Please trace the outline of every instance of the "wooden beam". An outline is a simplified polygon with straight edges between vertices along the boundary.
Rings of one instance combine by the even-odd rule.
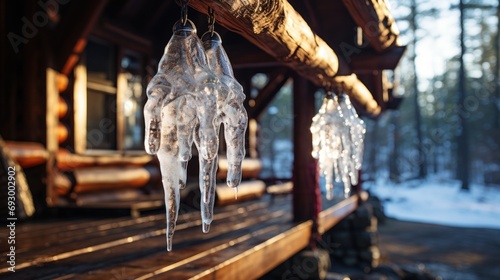
[[[253,45],[247,42],[240,44],[236,44],[224,45],[225,49],[233,67],[233,69],[254,68],[262,68],[282,66],[282,63],[279,62],[273,57],[267,53]]]
[[[380,113],[380,109],[365,86],[354,76],[338,79],[337,74],[342,69],[350,73],[349,66],[343,59],[338,57],[332,49],[324,40],[314,33],[299,13],[285,0],[250,0],[242,2],[229,0],[190,0],[189,5],[202,13],[207,13],[207,6],[215,10],[217,23],[241,35],[282,63],[293,69],[302,76],[308,79],[318,86],[328,88],[343,87],[348,95],[354,98],[365,98],[357,103],[370,105],[361,109],[372,116]]]
[[[334,79],[338,85],[337,90],[345,92],[349,95],[351,100],[360,114],[367,114],[371,116],[378,116],[381,112],[381,107],[374,98],[370,92],[362,82],[360,82],[356,75],[353,74],[348,76],[339,76]]]
[[[363,30],[364,35],[366,36],[376,51],[381,52],[396,46],[400,46],[399,39],[399,32],[394,19],[387,4],[387,1],[373,0],[343,0],[344,4],[355,21]]]
[[[385,103],[388,102],[388,91],[387,93],[388,84],[387,80],[384,75],[382,71],[370,71],[372,72],[363,73],[358,75],[358,79],[362,81],[373,94],[374,98],[381,107],[385,110]]]
[[[162,1],[161,5],[154,10],[153,14],[149,16],[146,22],[143,26],[142,29],[143,33],[148,33],[158,22],[165,13],[166,11],[170,9],[170,7],[175,2],[171,1]]]
[[[327,43],[313,32],[307,23],[297,11],[285,0],[249,0],[244,2],[228,0],[194,0],[189,2],[190,6],[202,13],[207,13],[207,7],[212,7],[216,12],[216,19],[218,23],[232,31],[238,33],[269,54],[319,85],[328,86],[332,83],[332,78],[337,74],[339,67],[339,60],[337,56]]]
[[[118,23],[105,20],[100,21],[91,32],[91,36],[96,36],[105,40],[112,42],[113,44],[125,46],[125,44],[128,48],[146,55],[152,55],[152,47],[153,45],[151,41],[143,37],[123,28]]]
[[[358,54],[352,54],[351,59],[351,64],[352,70],[356,73],[376,71],[389,69],[391,70],[395,69],[404,53],[406,49],[406,46],[396,46],[382,53],[376,53],[372,51],[364,51]]]
[[[76,1],[71,3],[68,11],[57,25],[54,38],[54,48],[56,51],[56,70],[65,75],[69,74],[78,61],[81,54],[85,48],[86,44],[86,37],[89,35],[107,3],[108,3],[108,0],[90,0],[86,1]]]
[[[280,70],[273,73],[268,82],[260,92],[253,102],[255,102],[254,106],[249,107],[248,113],[250,118],[254,118],[258,119],[261,114],[273,99],[289,78],[287,71]]]

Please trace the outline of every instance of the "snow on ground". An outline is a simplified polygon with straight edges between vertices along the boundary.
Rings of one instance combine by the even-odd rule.
[[[384,203],[385,212],[387,216],[401,220],[430,223],[451,226],[493,228],[500,229],[500,186],[483,186],[472,183],[470,192],[466,192],[460,191],[460,182],[439,177],[432,177],[425,180],[415,180],[396,184],[382,181],[374,182],[366,182],[363,187],[379,197]]]

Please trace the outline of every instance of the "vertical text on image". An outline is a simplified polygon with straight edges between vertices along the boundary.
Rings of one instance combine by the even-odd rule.
[[[17,219],[16,214],[16,166],[9,166],[8,169],[7,195],[7,208],[8,212],[7,221],[7,227],[9,231],[7,242],[9,247],[7,251],[7,264],[9,265],[8,270],[15,273],[16,259],[16,250],[15,246],[16,242],[16,223]]]

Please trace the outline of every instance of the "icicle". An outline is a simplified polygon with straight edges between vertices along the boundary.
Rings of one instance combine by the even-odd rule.
[[[220,127],[223,123],[227,148],[228,173],[227,184],[235,189],[235,198],[237,198],[237,187],[240,183],[242,175],[241,166],[245,153],[245,132],[248,119],[243,104],[245,97],[242,86],[234,78],[232,67],[222,46],[220,37],[213,29],[215,21],[212,9],[210,13],[210,32],[204,37],[205,49],[197,36],[194,24],[187,19],[187,5],[184,1],[182,6],[181,19],[174,25],[172,37],[166,46],[156,74],[148,85],[147,92],[148,100],[144,108],[144,114],[146,127],[145,148],[148,153],[157,155],[160,163],[167,211],[167,250],[171,250],[179,206],[179,189],[186,187],[188,161],[192,158],[191,148],[194,143],[198,151],[199,165],[199,185],[201,196],[200,203],[203,232],[208,232],[213,218],[213,209],[215,200],[216,174],[218,166],[219,133]]]
[[[366,130],[364,122],[358,116],[347,95],[342,94],[340,98],[341,98],[340,106],[343,114],[346,121],[346,126],[349,128],[348,135],[350,142],[349,150],[350,148],[350,156],[349,165],[350,163],[349,173],[352,185],[358,185],[358,170],[361,169],[363,152],[363,140]]]
[[[343,184],[343,191],[346,198],[350,195],[351,186],[358,184],[358,171],[361,167],[363,148],[363,138],[365,131],[364,123],[357,115],[349,99],[346,95],[336,96],[329,94],[324,100],[323,104],[318,113],[313,119],[311,127],[311,131],[313,138],[313,147],[312,156],[318,160],[320,171],[325,177],[326,183],[327,199],[333,199],[333,181]]]
[[[341,179],[340,167],[342,166],[341,160],[342,154],[342,148],[340,138],[343,120],[340,117],[338,104],[335,98],[331,94],[328,97],[324,99],[323,104],[318,113],[313,119],[313,122],[311,126],[311,132],[313,136],[313,151],[312,156],[318,159],[320,171],[325,177],[326,183],[327,199],[333,199],[334,187],[333,181],[339,182]]]
[[[178,143],[176,133],[177,129],[177,125],[175,121],[176,107],[176,103],[170,103],[163,107],[162,112],[163,115],[168,116],[162,120],[162,143],[170,143],[160,148],[157,154],[160,162],[161,172],[163,174],[169,174],[169,176],[163,176],[162,179],[165,197],[167,231],[167,250],[172,250],[172,238],[175,230],[175,226],[177,219],[180,198],[179,191],[179,179],[180,171],[182,167],[177,157],[178,149]]]
[[[225,139],[227,146],[227,159],[228,165],[227,182],[227,186],[235,188],[240,184],[242,175],[241,164],[245,154],[245,135],[248,119],[246,111],[243,106],[244,97],[243,88],[234,77],[231,64],[222,45],[222,41],[217,32],[211,31],[205,33],[202,37],[203,44],[206,52],[210,68],[219,78],[223,86],[217,97],[217,115],[219,123],[224,123],[224,129]],[[237,192],[234,196],[237,197]]]
[[[196,35],[196,28],[191,21],[187,20],[184,24],[180,20],[175,24],[173,29],[174,33],[167,45],[163,56],[159,64],[158,71],[149,84],[147,90],[148,100],[144,109],[146,128],[145,148],[148,153],[157,154],[161,167],[167,212],[167,250],[171,249],[179,205],[179,189],[185,186],[187,174],[187,162],[192,157],[191,148],[194,140],[199,153],[200,163],[200,168],[203,172],[200,188],[202,195],[202,209],[203,231],[208,231],[213,215],[213,207],[215,196],[215,178],[218,148],[218,129],[216,125],[217,109],[217,97],[221,88],[221,83],[208,67],[206,56],[200,40]]]

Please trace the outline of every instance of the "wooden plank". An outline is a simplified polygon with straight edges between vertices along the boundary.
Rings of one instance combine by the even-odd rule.
[[[284,211],[269,212],[259,217],[253,215],[248,217],[248,223],[234,222],[239,225],[231,231],[226,231],[218,232],[202,242],[189,245],[185,244],[174,251],[173,254],[162,252],[130,263],[126,265],[120,265],[108,268],[102,271],[102,276],[107,276],[110,272],[115,271],[119,268],[125,272],[127,276],[137,279],[146,279],[152,277],[157,277],[160,275],[169,279],[173,279],[172,274],[175,270],[186,265],[192,268],[189,264],[198,260],[203,261],[214,258],[218,253],[228,248],[248,241],[254,237],[262,234],[278,227],[285,226],[292,216]],[[198,230],[195,235],[205,236]],[[184,234],[190,234],[188,231]]]
[[[289,228],[282,227],[275,232],[271,232],[267,235],[257,236],[245,242],[228,247],[205,259],[198,259],[187,263],[182,266],[172,270],[162,271],[165,274],[155,273],[150,273],[137,279],[149,279],[155,276],[165,277],[171,279],[255,279],[263,275],[307,246],[311,238],[311,233],[313,229],[313,221],[310,220],[296,225],[289,225]],[[346,216],[356,209],[358,202],[357,196],[353,196],[355,198],[347,200],[339,207],[334,206],[323,211],[320,215],[323,221],[334,221],[329,218],[335,216]]]
[[[145,225],[141,224],[135,225],[129,228],[122,228],[122,234],[116,234],[116,228],[112,228],[95,235],[102,235],[101,242],[96,242],[95,237],[90,242],[86,239],[79,240],[77,239],[67,243],[63,246],[59,246],[59,250],[55,250],[50,246],[40,254],[40,250],[34,250],[25,254],[16,255],[19,259],[25,261],[16,265],[17,272],[35,270],[45,267],[48,273],[59,270],[66,270],[66,263],[74,264],[78,262],[80,271],[88,269],[87,265],[104,260],[103,258],[112,256],[116,257],[115,251],[126,245],[128,251],[138,252],[142,250],[144,245],[152,238],[154,238],[154,247],[159,249],[159,252],[165,253],[164,245],[165,241],[165,228],[157,223],[156,227],[151,227],[150,222]],[[190,234],[180,234],[176,241],[178,245],[196,238],[204,238],[213,237],[224,232],[229,232],[235,227],[222,227],[218,230],[214,230],[211,234],[204,235],[199,228],[201,221],[193,220],[178,224],[178,228],[179,234],[183,230],[188,230]],[[220,213],[218,216],[225,219],[233,218],[232,213],[224,213],[224,218]],[[261,208],[261,218],[255,223],[259,223],[264,221],[263,217],[270,217],[263,215]],[[68,244],[73,245],[78,242],[80,246],[68,246]],[[245,222],[240,218],[240,222]],[[6,271],[0,270],[0,273]]]
[[[362,202],[366,201],[368,197],[367,193],[363,191],[359,195],[354,195],[346,199],[341,201],[333,206],[327,209],[322,211],[319,215],[318,222],[318,231],[321,235],[331,228],[352,212],[357,209],[358,205]]]
[[[396,68],[401,58],[406,50],[406,46],[396,46],[392,48],[381,53],[376,53],[368,51],[364,51],[358,54],[353,53],[351,57],[351,67],[355,73],[364,73],[374,71],[378,71],[388,69],[392,70]]]
[[[229,247],[222,250],[215,256],[209,259],[199,259],[179,268],[170,271],[165,276],[169,279],[216,279],[220,280],[247,279],[257,279],[295,254],[308,245],[310,237],[312,225],[312,221],[308,221],[295,226],[289,225],[290,229],[286,227],[276,227],[269,232],[262,234],[256,234],[247,242],[243,242]],[[149,279],[151,277],[141,277],[140,280]]]
[[[141,225],[143,229],[139,231],[135,225],[132,229],[121,228],[127,235],[113,233],[116,228],[109,229],[101,233],[103,242],[97,243],[91,247],[81,244],[80,249],[67,249],[59,253],[51,253],[50,250],[55,250],[52,246],[45,252],[49,257],[38,257],[30,265],[37,263],[36,267],[21,269],[27,265],[23,263],[18,264],[16,273],[19,277],[36,274],[40,276],[74,274],[80,274],[86,271],[93,271],[90,275],[96,275],[93,270],[102,268],[112,274],[115,265],[120,265],[124,261],[139,262],[129,267],[139,275],[144,275],[144,269],[151,271],[158,268],[181,261],[194,253],[199,247],[193,245],[201,242],[209,245],[214,242],[221,244],[220,238],[225,238],[241,234],[241,230],[248,232],[251,227],[276,224],[276,219],[281,220],[287,217],[284,210],[279,211],[286,203],[271,205],[274,211],[270,211],[269,204],[262,204],[258,207],[251,203],[244,207],[226,207],[216,214],[214,224],[211,231],[207,234],[201,233],[199,214],[197,219],[192,219],[179,223],[177,227],[176,241],[174,254],[168,254],[165,250],[165,231],[163,223],[157,224],[153,227],[145,227]],[[68,247],[60,245],[55,248]],[[89,243],[86,240],[78,243]]]
[[[105,242],[119,238],[116,236],[111,236],[110,232],[117,231],[130,232],[131,229],[138,229],[142,227],[156,226],[162,229],[165,218],[165,214],[159,214],[136,219],[107,219],[95,222],[91,221],[75,222],[68,224],[63,223],[56,226],[52,224],[49,228],[33,230],[32,226],[30,231],[22,231],[25,225],[19,226],[20,230],[19,237],[23,238],[26,237],[26,251],[46,247],[56,247],[50,248],[51,252],[44,253],[60,254],[67,251],[79,249],[98,244],[100,243],[95,241]],[[248,216],[253,212],[261,210],[267,211],[267,203],[247,203],[242,206],[226,207],[217,210],[215,217],[219,219],[216,223],[222,223],[226,220],[239,215]],[[179,224],[183,224],[199,220],[199,210],[180,214],[178,220]],[[35,257],[33,250],[29,258]],[[180,228],[189,228],[190,226],[180,226]],[[186,209],[181,209],[181,213],[186,211]],[[42,244],[38,240],[46,241]],[[69,246],[64,249],[62,245]],[[104,237],[99,240],[98,237]],[[239,213],[231,213],[235,211]],[[29,240],[32,240],[30,244]]]
[[[399,39],[399,31],[386,1],[374,0],[343,0],[344,4],[355,21],[363,30],[364,35],[366,36],[376,51],[381,52],[396,46],[400,46]]]
[[[16,239],[25,241],[33,240],[30,246],[40,246],[38,251],[27,250],[19,253],[16,275],[8,274],[5,268],[0,271],[2,279],[110,279],[121,278],[148,279],[152,278],[169,279],[186,279],[190,277],[197,279],[254,279],[261,276],[309,244],[313,223],[309,221],[298,224],[291,223],[289,196],[279,196],[272,201],[269,196],[257,203],[250,202],[218,208],[211,231],[204,235],[199,228],[201,223],[198,212],[192,212],[180,215],[173,252],[165,252],[165,243],[164,214],[135,219],[103,219],[99,221],[65,221],[57,224],[41,225],[20,224],[18,231],[24,235]],[[334,222],[337,217],[346,215],[355,209],[358,202],[364,199],[350,198],[338,206],[334,205],[320,213],[320,222]],[[51,226],[45,233],[43,227]],[[48,245],[41,241],[48,240]],[[67,227],[70,231],[64,232]]]

